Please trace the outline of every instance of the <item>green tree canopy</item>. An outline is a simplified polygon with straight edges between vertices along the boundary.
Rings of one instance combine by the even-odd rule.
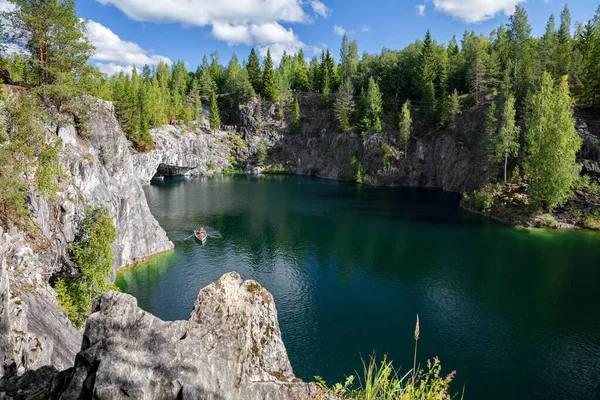
[[[570,96],[567,76],[563,76],[556,86],[552,77],[547,71],[543,76],[538,90],[531,98],[529,102],[531,114],[527,119],[525,173],[529,182],[528,193],[533,203],[551,210],[566,201],[576,180],[581,167],[575,162],[576,154],[580,148],[582,141],[575,129],[575,122],[572,109],[573,102]]]

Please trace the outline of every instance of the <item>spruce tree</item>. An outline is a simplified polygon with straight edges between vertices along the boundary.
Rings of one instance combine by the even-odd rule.
[[[408,100],[403,104],[399,119],[400,144],[404,147],[404,154],[405,158],[407,157],[408,143],[409,145],[410,138],[412,131],[412,120],[410,112],[410,101]]]
[[[252,47],[246,66],[248,73],[248,78],[253,88],[256,93],[260,93],[262,84],[262,76],[259,59],[254,49]]]
[[[558,43],[555,60],[556,66],[555,76],[560,77],[565,74],[569,73],[571,61],[573,57],[572,50],[571,23],[570,11],[567,5],[565,5],[560,17],[561,21],[560,27],[557,35]]]
[[[350,121],[355,107],[353,96],[354,96],[354,89],[350,80],[351,79],[345,79],[342,83],[337,93],[334,107],[334,111],[338,128],[341,132],[349,131],[351,125]]]
[[[564,203],[567,199],[577,178],[581,168],[576,162],[576,155],[580,148],[582,140],[577,133],[572,109],[573,103],[569,93],[568,76],[563,76],[558,85],[554,85],[552,76],[547,72],[543,74],[539,88],[529,101],[531,112],[527,119],[526,146],[526,156],[524,162],[524,170],[529,183],[528,193],[533,204],[551,210]]]
[[[460,115],[461,111],[460,99],[458,93],[456,89],[455,88],[450,98],[450,116],[452,124],[453,128],[454,127],[456,122],[456,118]]]
[[[558,35],[556,30],[555,19],[554,15],[551,15],[547,23],[545,32],[541,39],[539,51],[540,52],[541,72],[548,71],[555,71],[555,56],[558,46]]]
[[[382,124],[381,119],[383,116],[383,108],[382,95],[378,85],[372,77],[369,78],[367,93],[366,94],[366,108],[367,116],[370,120],[371,124],[370,123],[371,128],[376,132],[381,132],[382,128]]]
[[[307,91],[310,89],[309,70],[308,66],[305,59],[304,51],[301,48],[298,53],[294,59],[294,65],[293,78],[292,80],[294,88],[300,91]]]
[[[278,94],[277,82],[273,65],[271,56],[270,49],[267,49],[267,54],[264,60],[263,74],[262,79],[262,96],[268,101],[274,103],[278,101]]]
[[[212,130],[216,130],[220,128],[221,126],[221,122],[219,114],[219,110],[216,97],[214,90],[211,94],[210,99],[210,112],[209,121],[210,127]]]
[[[533,55],[532,48],[531,29],[525,9],[517,5],[514,14],[510,16],[508,33],[510,40],[510,50],[513,68],[513,81],[515,89],[517,108],[520,108],[524,103],[531,89],[533,80]]]
[[[513,157],[517,156],[520,148],[519,139],[520,128],[515,123],[515,100],[511,93],[504,104],[500,121],[500,125],[495,141],[495,161],[504,161],[504,183],[507,184],[507,175],[508,161],[509,157]]]
[[[434,81],[436,77],[436,72],[434,50],[430,32],[428,29],[421,50],[420,61],[421,100],[427,116],[430,119],[434,117],[436,105],[435,98],[435,92]]]

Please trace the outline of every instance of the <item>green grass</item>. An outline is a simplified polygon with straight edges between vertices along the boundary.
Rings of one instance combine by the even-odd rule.
[[[433,361],[427,360],[427,369],[422,369],[417,363],[417,346],[420,332],[418,315],[415,330],[415,341],[414,364],[412,368],[402,375],[384,355],[382,362],[377,362],[375,355],[371,356],[368,363],[363,360],[363,374],[360,379],[352,375],[347,377],[345,382],[328,386],[321,377],[315,376],[315,383],[325,392],[335,394],[345,399],[366,400],[449,400],[455,397],[450,393],[450,384],[455,375],[454,371],[444,377],[441,373],[441,364],[438,358],[434,358]]]

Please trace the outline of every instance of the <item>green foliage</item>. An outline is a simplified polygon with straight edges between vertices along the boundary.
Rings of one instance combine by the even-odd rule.
[[[219,110],[217,102],[215,93],[213,92],[211,93],[210,102],[210,112],[209,123],[212,130],[216,130],[220,128],[221,126],[221,122],[219,114]]]
[[[368,88],[366,94],[365,92],[361,93],[361,118],[358,125],[360,132],[363,134],[371,130],[375,132],[381,132],[382,128],[383,106],[382,95],[378,85],[372,77],[370,77],[368,83]]]
[[[387,169],[390,165],[390,158],[392,154],[392,152],[391,148],[388,144],[384,142],[383,144],[376,149],[376,153],[381,156],[382,160],[382,165]]]
[[[408,100],[403,104],[399,119],[399,123],[400,143],[404,148],[404,153],[406,159],[408,147],[412,131],[412,120],[410,112],[410,101]]]
[[[264,166],[268,156],[268,143],[263,139],[262,138],[258,144],[256,156],[257,158],[257,164],[260,166]]]
[[[264,60],[263,72],[262,79],[262,87],[261,92],[263,97],[268,101],[274,103],[278,101],[279,94],[277,86],[275,73],[273,69],[273,65],[271,57],[270,49],[268,49],[267,54]]]
[[[38,189],[39,193],[46,198],[52,200],[57,189],[57,182],[61,174],[58,160],[61,144],[59,139],[48,139],[42,121],[45,115],[36,99],[28,95],[21,95],[15,100],[5,100],[6,113],[5,119],[0,125],[0,215],[18,224],[26,224],[25,218],[28,214],[25,198],[33,189]]]
[[[454,397],[450,391],[450,384],[456,372],[452,372],[445,377],[441,376],[441,365],[438,358],[434,358],[433,362],[427,360],[427,369],[423,370],[416,364],[417,348],[419,337],[419,322],[418,317],[415,332],[415,348],[413,368],[403,375],[393,367],[393,363],[384,356],[382,361],[378,363],[374,354],[367,364],[363,359],[363,377],[359,380],[360,386],[355,387],[355,377],[351,375],[347,377],[344,383],[337,383],[330,387],[326,383],[321,377],[315,375],[316,384],[319,388],[327,393],[332,393],[345,399],[366,400],[450,400]]]
[[[336,98],[334,105],[334,111],[338,128],[341,132],[345,132],[349,130],[351,126],[351,121],[355,106],[353,97],[354,95],[354,89],[350,80],[351,79],[345,79],[340,86]]]
[[[70,320],[76,328],[82,328],[89,313],[92,300],[98,295],[108,290],[115,290],[115,286],[108,283],[112,273],[112,265],[113,267],[111,244],[115,240],[117,232],[107,211],[103,206],[86,209],[86,215],[82,222],[81,232],[77,239],[69,248],[70,255],[80,274],[73,277],[60,277],[55,283],[55,289],[57,293],[57,300],[65,310]]]
[[[569,93],[567,76],[563,77],[556,86],[550,74],[546,72],[543,76],[539,89],[531,98],[529,104],[532,111],[527,120],[527,131],[526,135],[527,151],[524,167],[529,183],[528,192],[532,202],[538,206],[544,206],[550,210],[566,201],[576,180],[581,167],[575,161],[577,152],[581,145],[581,139],[575,129],[575,122],[572,109],[572,100]]]
[[[262,77],[260,65],[260,62],[254,48],[252,48],[246,66],[249,81],[253,88],[256,93],[261,92],[262,86]]]
[[[473,209],[479,211],[484,211],[488,210],[492,208],[494,203],[494,197],[489,188],[485,187],[478,190],[473,191],[470,195],[466,193],[462,195],[464,204]]]
[[[495,161],[504,161],[504,183],[507,184],[507,175],[508,161],[509,157],[517,157],[520,147],[519,139],[520,129],[515,122],[515,114],[516,112],[514,107],[515,99],[512,95],[509,95],[508,99],[506,100],[501,114],[500,125],[494,140],[495,149],[494,152]]]
[[[356,156],[357,155],[352,155],[349,159],[349,163],[351,167],[352,167],[354,171],[353,176],[354,181],[357,183],[362,184],[366,179],[367,168],[360,162]]]

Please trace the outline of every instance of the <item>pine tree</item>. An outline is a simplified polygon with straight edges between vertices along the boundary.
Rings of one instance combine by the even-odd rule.
[[[321,91],[322,95],[321,102],[323,107],[327,107],[329,104],[329,97],[331,93],[330,84],[330,80],[329,69],[325,67],[326,68],[322,68],[323,72],[322,79],[322,84]],[[325,62],[320,65],[325,66]]]
[[[510,49],[513,66],[513,81],[515,89],[517,109],[522,106],[529,93],[532,86],[533,78],[533,58],[531,33],[531,29],[525,9],[517,5],[514,14],[510,17],[508,33],[510,40]]]
[[[591,106],[596,106],[600,104],[600,71],[600,6],[599,6],[594,17],[586,24],[582,39],[583,67],[584,97],[586,105]]]
[[[540,42],[539,48],[541,67],[541,72],[548,71],[555,71],[555,56],[558,46],[558,35],[556,29],[554,15],[551,15],[547,23],[545,32]]]
[[[461,114],[461,108],[460,99],[458,93],[456,89],[455,88],[450,98],[450,116],[453,128],[455,125],[457,116]]]
[[[261,89],[262,83],[262,76],[259,59],[254,49],[252,47],[246,66],[248,73],[248,78],[253,88],[256,93],[260,93],[262,88]]]
[[[307,91],[310,89],[309,70],[308,66],[305,59],[304,51],[301,48],[298,53],[294,59],[294,67],[293,78],[292,80],[294,88],[300,91]]]
[[[407,151],[412,131],[412,120],[410,112],[410,102],[408,99],[403,105],[399,118],[399,122],[400,142],[404,149],[404,153],[405,159],[407,156]]]
[[[519,138],[520,129],[515,122],[515,98],[510,94],[506,102],[505,100],[500,121],[500,125],[495,141],[495,157],[496,161],[504,160],[504,183],[507,184],[507,175],[508,161],[509,157],[514,157],[518,155],[519,147],[520,149]]]
[[[310,89],[314,91],[319,91],[321,86],[320,85],[320,65],[318,57],[314,56],[311,60],[309,67],[309,81]]]
[[[343,132],[349,131],[351,124],[350,123],[355,106],[353,96],[354,98],[354,89],[350,80],[351,79],[345,79],[340,86],[336,96],[336,100],[334,106],[334,112],[336,117],[338,129]]]
[[[572,109],[573,102],[570,96],[567,76],[563,76],[558,85],[554,85],[552,77],[549,73],[544,73],[538,90],[531,98],[529,104],[531,113],[527,120],[527,128],[526,137],[527,151],[524,163],[524,170],[529,183],[528,192],[532,203],[550,210],[562,204],[567,200],[581,168],[575,161],[582,141],[575,129],[575,122]]]
[[[210,71],[210,75],[218,90],[222,89],[223,72],[223,68],[219,62],[219,55],[217,51],[213,51],[210,55],[211,61],[209,71]]]
[[[383,105],[381,92],[378,85],[372,77],[369,78],[367,91],[366,96],[366,116],[369,118],[370,122],[371,129],[377,132],[381,132],[382,128],[382,124],[381,119],[383,115]]]
[[[436,105],[435,98],[435,90],[434,81],[436,77],[436,70],[435,65],[433,45],[429,29],[426,33],[425,39],[422,46],[420,57],[420,69],[421,91],[421,101],[426,112],[427,117],[431,119],[434,117]]]
[[[342,41],[342,46],[340,52],[340,64],[338,70],[340,81],[343,82],[347,79],[352,79],[356,75],[358,66],[358,46],[355,40],[351,44],[348,40],[347,34],[344,34]]]
[[[264,61],[263,73],[262,82],[262,96],[267,100],[273,103],[277,102],[279,94],[278,91],[276,78],[271,56],[270,49],[267,49],[267,54]]]
[[[570,12],[567,5],[565,5],[560,17],[561,21],[560,27],[557,35],[558,43],[556,50],[555,63],[556,68],[555,75],[556,77],[560,77],[568,73],[569,73],[571,60],[573,56],[572,51],[571,22]]]
[[[212,130],[216,130],[220,128],[221,126],[221,122],[219,114],[219,110],[216,97],[215,92],[212,92],[210,98],[210,112],[209,121],[210,127]]]

